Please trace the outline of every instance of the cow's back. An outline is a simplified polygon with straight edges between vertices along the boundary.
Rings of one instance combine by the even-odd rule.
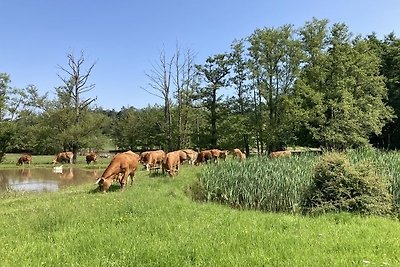
[[[137,166],[138,168],[140,156],[137,154],[129,150],[129,151],[124,152],[123,155],[124,153],[127,157],[129,168],[131,170],[136,170]]]
[[[283,151],[277,151],[271,152],[269,156],[271,157],[269,158],[273,158],[286,157],[291,156],[291,151],[287,150]]]
[[[180,151],[174,151],[166,154],[163,160],[163,164],[162,169],[163,167],[163,174],[166,169],[169,173],[171,177],[172,176],[175,174],[175,169],[178,169],[180,164]]]
[[[212,159],[212,154],[211,150],[204,150],[200,152],[199,152],[196,160],[196,164],[199,164],[204,162],[205,160],[206,162],[211,159]]]
[[[102,177],[106,179],[109,177],[126,170],[130,173],[135,171],[136,170],[139,163],[139,155],[136,154],[132,152],[130,153],[125,152],[115,155],[106,169],[103,173]]]
[[[151,164],[155,164],[159,162],[162,162],[166,154],[165,153],[163,150],[158,150],[154,151],[151,151],[149,155],[149,159],[148,163]]]

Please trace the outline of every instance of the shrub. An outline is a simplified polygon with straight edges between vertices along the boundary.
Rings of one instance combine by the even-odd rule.
[[[371,163],[365,162],[355,163],[351,164],[344,154],[334,153],[326,153],[316,165],[314,172],[313,182],[311,184],[302,204],[304,213],[315,214],[334,211],[341,211],[352,212],[362,214],[372,214],[381,215],[393,213],[393,197],[389,190],[389,184],[386,178],[378,175],[375,168]]]

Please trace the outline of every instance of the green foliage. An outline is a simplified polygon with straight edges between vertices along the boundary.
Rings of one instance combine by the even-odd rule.
[[[393,33],[388,34],[390,35],[385,36],[384,40],[379,40],[373,35],[368,36],[368,41],[375,49],[380,56],[382,62],[381,63],[380,72],[385,78],[385,84],[388,89],[388,97],[386,101],[389,106],[394,110],[395,118],[390,122],[385,125],[382,135],[376,137],[373,141],[381,147],[388,148],[400,148],[400,131],[399,127],[400,109],[400,39]]]
[[[393,197],[389,192],[389,185],[388,180],[377,173],[376,167],[365,162],[356,164],[351,164],[349,160],[342,154],[336,153],[327,153],[320,161],[315,168],[313,181],[302,204],[303,208],[306,213],[316,214],[328,212],[336,212],[341,211],[352,212],[362,214],[369,214],[384,215],[393,213]]]
[[[3,159],[4,155],[7,150],[7,149],[11,144],[12,139],[15,134],[16,130],[14,126],[15,125],[10,122],[4,121],[0,121],[0,163]]]
[[[258,96],[258,109],[257,113],[258,117],[255,122],[258,126],[258,134],[261,138],[261,142],[265,143],[269,150],[273,150],[287,143],[290,139],[290,135],[286,134],[291,132],[290,125],[285,122],[284,115],[286,107],[283,98],[289,95],[293,90],[293,85],[298,76],[301,69],[300,66],[304,56],[301,47],[301,42],[296,38],[295,31],[291,25],[285,25],[278,28],[270,28],[258,29],[248,38],[249,46],[249,69],[251,79],[255,81],[253,86],[256,88]],[[265,111],[265,116],[262,115]]]
[[[224,54],[219,54],[212,56],[208,57],[204,65],[196,65],[196,68],[200,76],[205,83],[204,87],[200,88],[196,98],[201,101],[201,106],[209,112],[209,127],[210,143],[211,147],[217,147],[218,142],[217,131],[218,114],[218,110],[222,97],[218,93],[219,90],[227,85],[228,81],[228,76],[230,69],[230,64],[231,62],[230,55]]]
[[[6,114],[7,108],[7,104],[6,102],[8,98],[8,94],[10,89],[9,85],[10,81],[11,83],[9,75],[5,73],[0,73],[0,120],[3,120]]]
[[[121,110],[113,121],[112,131],[112,135],[116,145],[121,149],[128,149],[135,150],[136,148],[141,149],[150,149],[163,147],[167,146],[162,137],[165,136],[163,130],[162,132],[161,124],[163,120],[163,112],[162,107],[158,106],[153,107],[149,106],[140,110],[133,108],[126,108]]]
[[[315,21],[311,24],[307,24],[301,32],[307,45],[308,57],[305,67],[297,81],[293,98],[288,101],[293,103],[291,109],[299,108],[298,114],[291,112],[300,123],[294,124],[297,128],[299,135],[301,129],[308,131],[312,138],[325,147],[340,149],[362,146],[368,144],[371,134],[380,134],[383,127],[392,117],[392,110],[384,104],[387,94],[383,77],[379,75],[380,59],[369,43],[358,38],[353,39],[345,24],[335,24],[330,31],[330,35],[323,37],[322,33],[327,32],[325,23]]]

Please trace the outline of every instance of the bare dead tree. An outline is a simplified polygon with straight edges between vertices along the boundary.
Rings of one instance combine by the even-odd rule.
[[[58,65],[59,69],[64,72],[65,76],[57,74],[59,78],[63,81],[64,85],[65,86],[59,87],[60,90],[64,90],[64,95],[66,95],[69,103],[63,103],[67,106],[71,108],[74,112],[74,116],[71,120],[72,124],[78,124],[80,121],[83,113],[91,103],[92,103],[98,98],[83,98],[81,95],[91,90],[95,87],[95,84],[88,84],[88,80],[96,63],[91,64],[88,69],[84,70],[83,69],[86,60],[85,59],[83,51],[81,51],[80,55],[77,59],[72,52],[67,54],[68,62],[68,68]],[[76,141],[71,143],[72,151],[74,155],[73,161],[76,162],[77,153],[78,153],[79,146]]]
[[[75,111],[75,121],[79,122],[81,111],[85,109],[93,102],[98,98],[93,98],[81,99],[83,93],[87,92],[91,90],[95,87],[95,84],[87,84],[89,78],[94,67],[96,63],[92,63],[86,71],[81,70],[85,62],[85,58],[82,50],[79,58],[75,58],[74,54],[70,53],[67,56],[69,69],[65,68],[59,65],[57,66],[68,76],[64,77],[57,73],[58,76],[63,82],[67,91],[67,93],[70,97],[72,101],[72,106]]]
[[[194,53],[188,49],[183,56],[183,59],[181,59],[181,49],[177,44],[176,49],[174,68],[175,68],[174,84],[176,88],[176,96],[178,107],[178,140],[177,148],[179,149],[183,146],[188,146],[190,138],[187,133],[188,121],[188,115],[191,104],[192,87],[193,81],[195,75],[194,60]]]
[[[164,123],[166,126],[166,132],[167,150],[170,151],[173,149],[172,142],[172,129],[171,106],[171,100],[170,96],[171,92],[171,86],[172,66],[175,56],[175,55],[168,59],[167,59],[166,55],[164,47],[160,53],[159,61],[154,66],[153,64],[150,73],[146,73],[146,75],[150,81],[148,84],[152,90],[149,90],[145,88],[141,88],[147,92],[159,98],[163,99],[164,103]]]

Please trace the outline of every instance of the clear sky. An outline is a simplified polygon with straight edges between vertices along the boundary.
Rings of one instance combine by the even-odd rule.
[[[55,87],[63,85],[57,74],[64,74],[57,66],[67,66],[67,53],[73,52],[78,56],[83,50],[88,63],[97,62],[89,82],[97,85],[90,93],[85,93],[86,98],[97,96],[96,104],[104,108],[119,110],[124,106],[144,107],[160,100],[140,88],[146,87],[149,81],[145,74],[150,72],[164,46],[168,57],[173,55],[177,42],[184,50],[189,49],[196,53],[196,63],[202,64],[208,56],[229,51],[232,40],[250,36],[257,28],[276,27],[292,23],[296,28],[315,17],[319,19],[328,19],[330,23],[345,22],[353,33],[365,35],[375,32],[380,38],[394,31],[398,37],[400,29],[400,0],[220,0],[140,0],[135,1],[75,0],[0,0],[1,13],[0,18],[1,31],[0,50],[0,71],[10,74],[12,87],[23,88],[30,84],[37,85],[41,94],[48,92],[50,97],[54,97]]]

